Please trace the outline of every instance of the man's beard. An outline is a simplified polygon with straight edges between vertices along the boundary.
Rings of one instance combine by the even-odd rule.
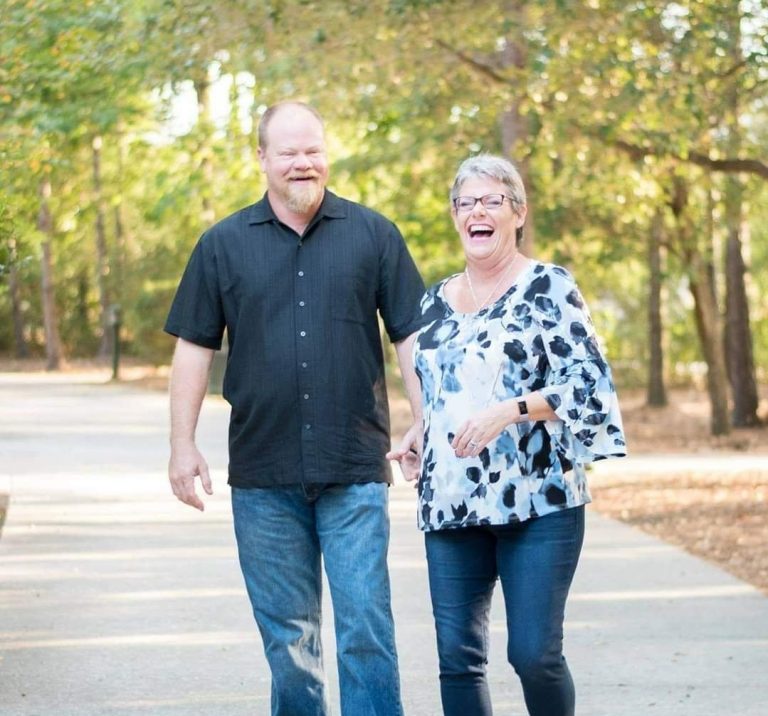
[[[322,199],[324,188],[318,181],[297,182],[290,182],[285,199],[285,203],[288,209],[297,214],[304,214],[318,206]]]

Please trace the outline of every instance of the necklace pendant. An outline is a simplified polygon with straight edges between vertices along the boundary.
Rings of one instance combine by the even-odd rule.
[[[464,273],[475,306],[475,310],[479,311],[486,307],[486,306],[494,295],[501,284],[512,268],[520,254],[517,252],[512,260],[508,265],[491,291],[482,303],[479,302],[476,295],[469,272],[468,267],[465,267]]]

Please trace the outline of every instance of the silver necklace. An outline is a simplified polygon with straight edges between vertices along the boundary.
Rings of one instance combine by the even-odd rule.
[[[464,273],[476,310],[479,311],[483,309],[494,295],[504,279],[508,274],[520,255],[518,251],[514,258],[508,265],[493,288],[484,301],[480,303],[477,298],[468,269],[468,267],[465,267]]]

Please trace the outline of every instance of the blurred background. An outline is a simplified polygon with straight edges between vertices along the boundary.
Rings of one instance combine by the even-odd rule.
[[[765,0],[508,0],[501,2],[417,0],[236,0],[82,0],[2,0],[0,31],[0,353],[6,364],[61,368],[68,361],[110,359],[119,322],[123,355],[146,364],[167,364],[174,343],[161,329],[180,274],[194,243],[210,223],[260,198],[265,186],[257,163],[255,127],[268,104],[295,97],[317,105],[327,122],[332,170],[330,189],[380,210],[400,225],[427,283],[463,267],[458,241],[449,218],[447,192],[457,164],[468,155],[488,151],[512,157],[524,175],[531,199],[524,249],[529,255],[568,266],[582,286],[621,387],[640,391],[644,405],[664,406],[670,389],[689,388],[706,399],[709,431],[716,436],[759,423],[768,354],[768,10]]]

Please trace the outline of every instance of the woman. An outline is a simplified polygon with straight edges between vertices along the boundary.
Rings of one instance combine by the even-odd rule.
[[[486,680],[489,608],[496,577],[502,582],[508,630],[508,659],[520,678],[531,716],[566,716],[574,713],[574,686],[561,649],[565,602],[580,553],[584,529],[584,505],[590,501],[583,465],[592,461],[626,454],[621,419],[609,368],[602,356],[589,315],[573,278],[562,268],[528,259],[518,249],[526,214],[525,190],[518,172],[508,160],[487,155],[470,158],[460,166],[451,190],[452,216],[465,253],[466,269],[429,288],[422,301],[423,327],[417,335],[414,353],[424,409],[423,447],[418,468],[419,526],[425,533],[431,595],[438,642],[442,704],[445,716],[483,716],[493,713]],[[390,457],[400,461],[407,476],[415,461],[411,434]]]

